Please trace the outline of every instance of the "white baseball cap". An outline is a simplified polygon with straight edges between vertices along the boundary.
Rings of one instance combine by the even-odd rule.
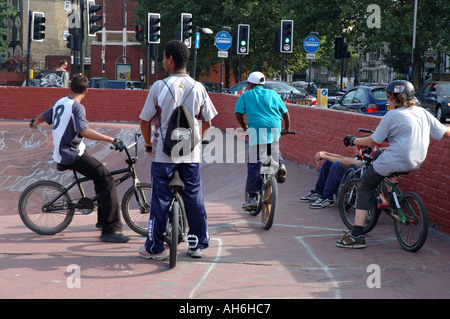
[[[265,83],[265,75],[260,72],[252,72],[248,77],[247,82],[248,82],[259,85],[264,85]]]

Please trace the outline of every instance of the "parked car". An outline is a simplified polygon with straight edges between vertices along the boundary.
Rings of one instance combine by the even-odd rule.
[[[358,86],[351,89],[341,98],[339,103],[331,107],[332,109],[336,109],[355,112],[382,116],[387,113],[388,109],[387,100],[385,89],[385,86]]]
[[[414,96],[420,101],[420,106],[426,109],[435,115],[437,119],[441,122],[445,122],[447,118],[450,118],[450,81],[432,81],[425,84]]]
[[[220,92],[220,83],[215,82],[205,81],[206,82],[201,82],[205,87],[208,93],[209,92]]]
[[[279,94],[283,100],[289,103],[303,104],[310,105],[315,105],[317,101],[317,98],[313,96],[308,94],[305,90],[300,90],[293,86],[285,82],[273,80],[266,80],[265,88],[273,90]],[[242,82],[238,83],[229,89],[229,93],[234,94],[247,90],[247,81]]]
[[[29,79],[29,86],[32,87],[40,87],[40,79]],[[23,87],[26,86],[26,80],[25,80],[22,85]]]
[[[311,96],[317,97],[317,90],[325,88],[328,89],[327,104],[329,108],[335,104],[339,103],[340,99],[346,92],[341,91],[337,85],[331,82],[324,82],[312,83],[309,87],[307,82],[303,81],[296,81],[291,83],[300,90],[301,89],[307,90],[308,94],[313,95]]]
[[[335,84],[331,82],[319,82],[317,83],[312,83],[312,84],[309,91],[311,95],[317,96],[317,90],[320,89],[328,89],[328,96],[327,101],[328,107],[330,107],[340,102],[341,97],[346,93],[342,91],[341,91],[339,87]]]

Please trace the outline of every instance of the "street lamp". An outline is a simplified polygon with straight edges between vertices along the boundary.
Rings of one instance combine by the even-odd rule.
[[[193,68],[192,72],[193,76],[192,76],[195,81],[196,71],[196,67],[197,49],[199,48],[200,36],[200,31],[204,33],[205,34],[213,34],[213,32],[211,29],[207,28],[199,27],[200,26],[195,26],[195,40],[194,51],[193,64]]]

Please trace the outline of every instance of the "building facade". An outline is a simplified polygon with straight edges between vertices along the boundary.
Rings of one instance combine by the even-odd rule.
[[[101,5],[102,9],[98,13],[103,18],[96,24],[104,26],[93,36],[88,36],[84,30],[83,52],[82,50],[84,73],[89,77],[104,77],[110,80],[122,79],[137,81],[143,80],[145,72],[145,51],[139,42],[135,38],[135,27],[137,18],[134,7],[138,5],[137,0],[95,0],[95,4]],[[32,58],[36,63],[34,70],[36,75],[42,70],[51,70],[58,66],[58,62],[64,58],[69,62],[68,71],[75,72],[80,70],[73,70],[74,60],[74,52],[67,48],[67,37],[69,30],[69,23],[83,18],[85,30],[87,25],[86,0],[72,0],[68,1],[54,0],[7,0],[7,6],[15,8],[16,14],[6,20],[8,46],[6,59],[16,54],[26,54],[28,49],[27,40],[28,35],[29,11],[43,12],[46,18],[45,27],[45,39],[41,42],[31,41],[30,53]],[[81,13],[81,1],[84,1],[85,10]]]

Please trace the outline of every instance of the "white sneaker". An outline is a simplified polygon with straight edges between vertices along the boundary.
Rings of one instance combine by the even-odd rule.
[[[144,245],[143,247],[140,247],[138,252],[140,257],[146,259],[151,259],[160,261],[161,260],[167,259],[169,256],[167,252],[165,250],[158,254],[152,254],[147,251]]]
[[[193,258],[202,258],[203,256],[203,250],[201,249],[191,250],[193,249],[188,249],[187,253]]]

